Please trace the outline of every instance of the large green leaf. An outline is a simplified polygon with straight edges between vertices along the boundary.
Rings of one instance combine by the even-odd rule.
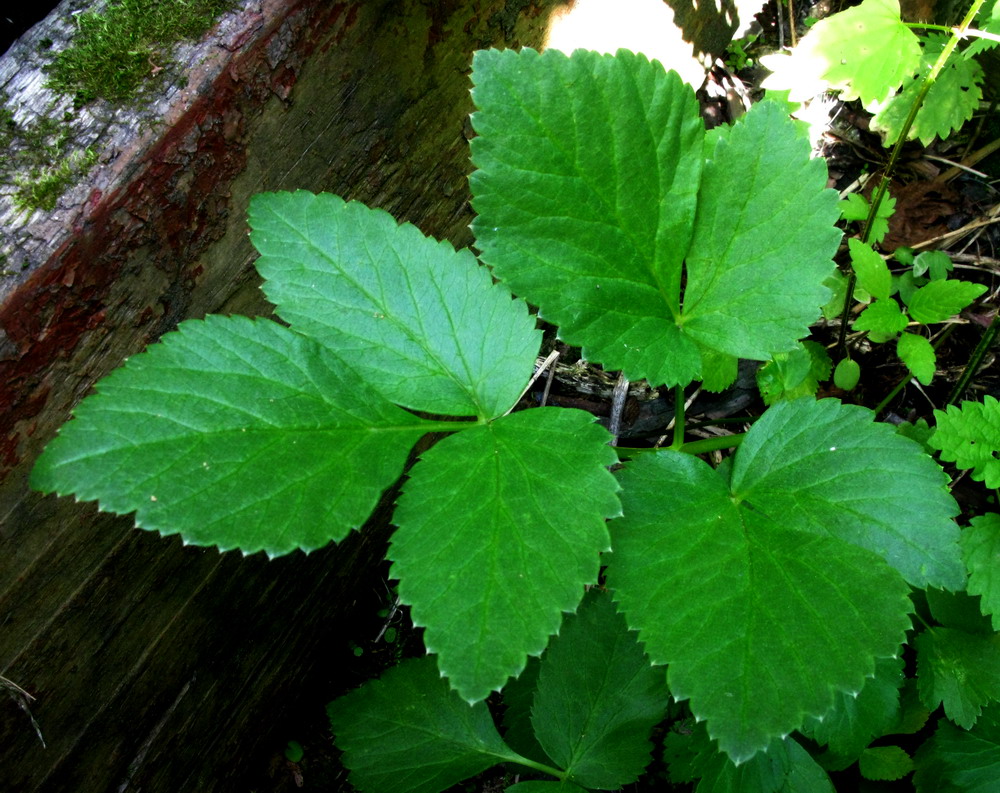
[[[350,784],[364,793],[437,793],[500,762],[518,760],[518,756],[503,743],[484,702],[471,706],[454,693],[440,676],[432,659],[406,660],[388,671],[380,680],[373,681],[329,704],[328,712],[337,747],[344,752],[344,763],[350,770]]]
[[[490,275],[467,250],[455,251],[450,244],[427,238],[414,225],[398,224],[389,214],[332,195],[301,192],[256,195],[250,205],[251,239],[262,255],[256,265],[266,281],[263,289],[283,319],[330,347],[388,400],[410,408],[444,415],[494,417],[512,407],[530,374],[541,339],[523,301],[514,301],[503,287],[492,284]]]
[[[931,710],[943,703],[946,715],[958,725],[968,729],[974,725],[983,705],[1000,699],[1000,633],[987,636],[946,628],[936,627],[918,635],[916,642],[918,661],[918,681],[922,702]]]
[[[686,381],[699,369],[697,350],[677,328],[683,259],[692,233],[701,168],[704,127],[693,91],[675,74],[630,52],[609,56],[581,50],[568,57],[552,49],[543,54],[527,50],[478,51],[473,60],[474,100],[479,110],[471,118],[478,135],[472,142],[472,159],[478,169],[470,178],[477,218],[473,226],[483,258],[514,291],[539,306],[541,315],[557,324],[564,339],[583,348],[585,357],[655,383]]]
[[[692,92],[676,75],[623,50],[613,57],[580,50],[571,56],[525,51],[478,52],[474,61],[475,100],[473,160],[478,169],[470,179],[478,218],[473,226],[485,261],[519,294],[539,306],[541,315],[559,325],[565,340],[583,347],[585,357],[655,384],[687,383],[702,373],[701,351],[760,358],[790,348],[816,317],[829,292],[820,282],[832,271],[831,257],[839,239],[835,193],[826,190],[825,166],[809,157],[808,144],[774,104],[754,108],[731,132],[714,132],[707,146]]]
[[[858,692],[874,670],[875,658],[895,656],[909,623],[906,578],[915,583],[941,581],[955,589],[965,581],[953,516],[957,511],[940,470],[913,442],[896,436],[891,427],[873,424],[870,411],[829,400],[818,402],[806,399],[773,406],[752,428],[734,457],[731,484],[702,461],[672,451],[642,456],[622,472],[624,518],[611,522],[613,551],[608,577],[631,627],[636,628],[654,663],[669,663],[668,680],[676,698],[690,698],[693,712],[708,721],[709,731],[734,760],[745,759],[803,723],[806,715],[821,716],[832,708],[834,691]]]
[[[913,585],[961,589],[966,579],[958,545],[959,531],[953,520],[959,508],[947,489],[947,477],[916,443],[897,434],[890,425],[873,423],[874,413],[864,408],[841,404],[835,400],[797,400],[770,408],[749,433],[735,458],[732,479],[732,495],[756,515],[804,531],[836,537],[879,554]]]
[[[935,733],[920,749],[915,756],[916,772],[913,780],[918,793],[997,793],[1000,776],[1000,706],[994,704],[984,710],[975,727],[967,732],[942,719]]]
[[[438,653],[440,670],[467,701],[481,700],[523,669],[529,655],[539,655],[561,623],[563,612],[575,610],[586,584],[596,583],[601,553],[610,547],[604,519],[620,513],[616,481],[606,469],[617,457],[607,443],[609,435],[589,414],[572,409],[542,408],[515,413],[446,438],[422,456],[411,472],[395,514],[396,530],[389,553],[402,601],[411,605],[414,624],[426,626],[424,641],[429,652]]]
[[[991,615],[993,628],[1000,631],[1000,565],[996,564],[1000,556],[1000,515],[992,513],[972,518],[970,526],[963,530],[961,540],[963,555],[969,574],[968,588],[969,595],[981,595],[981,606],[983,613]]]
[[[271,321],[213,316],[189,321],[100,382],[97,394],[87,398],[41,457],[33,473],[32,486],[45,492],[74,493],[81,500],[99,500],[103,510],[124,514],[134,511],[137,526],[167,534],[180,533],[185,541],[277,555],[296,549],[311,550],[343,537],[364,522],[386,488],[400,476],[411,444],[432,425],[388,403],[345,374],[341,361],[312,341]]]
[[[662,671],[653,668],[609,596],[593,589],[584,599],[576,615],[568,616],[543,657],[531,718],[538,739],[548,755],[567,772],[567,778],[586,788],[617,789],[636,780],[650,761],[651,742],[648,737],[654,725],[662,718],[669,698]]]

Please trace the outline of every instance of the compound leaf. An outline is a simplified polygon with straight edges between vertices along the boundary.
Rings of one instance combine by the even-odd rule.
[[[478,170],[469,178],[478,217],[473,226],[484,261],[518,294],[539,306],[541,316],[560,326],[561,336],[608,369],[624,369],[630,379],[647,379],[653,384],[691,381],[700,369],[698,350],[677,328],[683,259],[691,237],[701,170],[704,130],[693,91],[677,75],[624,50],[614,57],[581,50],[568,57],[553,49],[542,54],[528,49],[477,52],[473,59],[474,101],[479,110],[471,118],[478,135],[472,142],[472,159]]]
[[[365,521],[386,488],[401,475],[410,446],[433,425],[389,404],[348,376],[341,362],[317,343],[271,321],[213,316],[187,322],[101,381],[97,393],[85,399],[41,457],[32,475],[32,486],[45,492],[74,493],[80,500],[99,500],[102,510],[123,514],[135,511],[136,526],[168,534],[179,533],[188,542],[278,555],[298,548],[308,551],[342,538]]]
[[[927,324],[944,321],[957,314],[988,288],[982,284],[953,280],[933,281],[918,289],[911,295],[907,303],[907,308],[910,315],[916,321]]]
[[[412,409],[445,415],[493,418],[513,406],[530,374],[541,339],[523,301],[513,301],[504,287],[492,283],[489,271],[479,266],[471,252],[426,237],[411,224],[398,224],[388,213],[331,195],[300,192],[259,194],[250,203],[251,239],[262,255],[256,264],[265,281],[263,289],[283,319],[335,351],[376,390],[392,402]]]
[[[914,442],[895,433],[892,426],[875,422],[872,411],[829,399],[816,402],[807,399],[779,404],[767,411],[748,434],[735,457],[732,476],[733,495],[753,508],[753,514],[806,531],[832,536],[877,553],[914,585],[958,589],[964,587],[965,571],[960,558],[959,531],[953,519],[959,508],[947,489],[947,476]]]
[[[946,720],[940,720],[935,734],[921,746],[914,758],[916,770],[913,780],[918,793],[996,793],[997,781],[1000,777],[1000,707],[994,704],[984,710],[975,727],[968,731],[958,728]]]
[[[981,608],[984,614],[991,615],[994,629],[1000,631],[1000,565],[996,564],[1000,556],[1000,515],[992,513],[972,518],[971,525],[962,531],[961,544],[964,558],[969,575],[967,590],[969,595],[981,595]]]
[[[967,730],[974,725],[983,705],[1000,699],[1000,634],[986,636],[943,627],[936,627],[917,636],[916,641],[918,668],[918,682],[922,703],[931,710],[943,703],[946,716]]]
[[[996,457],[1000,449],[1000,401],[986,394],[982,402],[963,402],[961,406],[949,405],[945,411],[935,410],[936,431],[929,441],[930,445],[939,450],[941,459],[946,462],[951,462],[961,469],[972,469],[971,479],[984,482],[988,488],[1000,488],[1000,460]]]
[[[620,513],[616,482],[606,468],[617,460],[608,444],[609,434],[589,414],[572,409],[542,408],[515,413],[448,437],[430,449],[412,469],[395,513],[396,530],[389,553],[401,600],[411,605],[414,624],[426,626],[424,641],[429,652],[438,653],[440,670],[467,701],[479,701],[521,672],[529,655],[539,655],[560,625],[563,612],[576,609],[585,585],[596,583],[602,551],[610,549],[605,519]]]
[[[921,50],[918,38],[901,20],[899,0],[864,0],[861,4],[817,22],[799,43],[791,56],[773,56],[761,59],[765,66],[775,72],[762,83],[767,90],[791,89],[790,98],[796,102],[808,99],[827,90],[842,90],[844,100],[860,98],[863,104],[885,100],[920,64]]]
[[[651,759],[649,735],[654,725],[662,719],[668,699],[662,670],[653,669],[623,617],[615,611],[611,597],[593,589],[585,597],[576,615],[567,616],[559,635],[555,637],[543,657],[531,718],[539,742],[556,764],[568,772],[567,778],[586,788],[617,789],[636,780]]]
[[[336,744],[344,753],[344,763],[350,770],[350,784],[364,793],[437,793],[500,762],[517,759],[517,755],[507,748],[497,731],[485,703],[470,705],[462,700],[439,675],[432,659],[408,659],[386,672],[381,679],[372,681],[331,703],[327,708]]]
[[[821,715],[832,707],[834,691],[860,691],[877,658],[895,655],[908,623],[907,587],[901,577],[872,552],[798,522],[794,513],[766,518],[767,498],[741,498],[704,461],[671,451],[643,456],[622,471],[624,517],[611,523],[614,550],[608,577],[629,623],[636,629],[654,663],[667,663],[669,688],[677,699],[689,699],[693,714],[707,722],[709,732],[734,762],[742,762],[803,723],[806,714]],[[809,465],[807,456],[799,452],[778,463],[757,457],[762,468]],[[818,442],[830,446],[821,428]],[[771,411],[800,403],[781,403]],[[816,416],[801,422],[806,428]]]

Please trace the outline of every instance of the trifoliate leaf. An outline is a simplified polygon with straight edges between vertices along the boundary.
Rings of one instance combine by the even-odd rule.
[[[986,285],[955,280],[930,281],[931,282],[915,291],[910,297],[907,303],[908,312],[915,321],[927,324],[944,321],[957,314],[969,305],[987,289]]]
[[[949,405],[945,411],[935,410],[936,432],[930,440],[931,446],[939,450],[942,461],[954,463],[959,469],[972,469],[972,480],[984,482],[991,489],[1000,488],[1000,460],[997,455],[1000,451],[1000,401],[986,394],[982,402],[963,402],[961,406]]]
[[[817,22],[799,43],[790,57],[761,57],[761,62],[774,72],[762,84],[765,89],[791,89],[790,99],[803,101],[827,90],[842,90],[844,100],[860,98],[863,104],[883,100],[908,76],[919,66],[921,52],[918,39],[901,20],[898,0],[865,0],[861,4]]]
[[[952,518],[959,513],[958,506],[947,490],[947,476],[915,443],[896,434],[891,426],[875,422],[872,411],[827,399],[816,402],[809,400],[781,403],[768,410],[750,430],[734,458],[732,481],[733,495],[754,507],[753,515],[764,515],[802,531],[832,536],[876,552],[916,587],[931,585],[949,589],[962,589],[966,577],[958,545],[959,531]]]
[[[851,391],[856,387],[860,379],[861,370],[858,362],[852,359],[844,358],[837,365],[834,371],[833,377],[834,385],[839,388],[845,391]]]
[[[903,332],[897,342],[897,354],[910,371],[912,375],[924,385],[929,385],[934,375],[936,368],[936,353],[930,341],[921,335]]]
[[[992,513],[972,518],[970,526],[962,531],[961,541],[963,556],[969,575],[967,590],[970,595],[981,595],[981,609],[984,614],[991,615],[994,629],[1000,631],[1000,566],[997,562],[1000,557],[1000,515]]]
[[[908,139],[919,138],[923,146],[929,146],[936,136],[945,139],[972,117],[982,97],[981,84],[983,77],[982,69],[976,61],[951,56],[928,91],[909,131]],[[938,34],[925,37],[921,65],[915,75],[908,75],[899,92],[885,101],[864,102],[875,115],[871,124],[871,129],[885,134],[884,144],[891,147],[902,133],[904,124],[918,96],[923,78],[927,75],[944,47],[947,37]]]
[[[857,277],[857,283],[874,297],[885,301],[890,296],[892,281],[890,272],[883,258],[869,246],[856,239],[852,238],[848,241],[852,266]]]
[[[821,745],[827,745],[832,754],[846,759],[845,767],[854,761],[873,739],[886,734],[897,719],[900,708],[899,689],[903,682],[903,658],[877,658],[874,677],[867,679],[860,693],[855,697],[849,693],[837,692],[834,707],[821,718],[809,717],[802,729],[803,733]]]
[[[526,50],[478,51],[473,59],[474,101],[479,110],[471,118],[478,135],[472,142],[473,161],[478,170],[469,178],[478,217],[473,226],[484,259],[513,290],[540,307],[540,315],[558,325],[564,339],[583,348],[584,356],[614,370],[624,369],[630,380],[646,378],[651,384],[689,382],[701,371],[696,345],[678,329],[682,264],[691,238],[701,171],[704,128],[693,91],[675,74],[630,52],[611,57],[581,50],[568,57],[553,49],[541,54]]]
[[[931,710],[942,704],[948,718],[968,730],[974,725],[983,705],[1000,699],[1000,633],[987,636],[937,626],[916,636],[918,683],[922,702]]]
[[[939,721],[936,733],[920,747],[914,758],[916,770],[913,780],[918,793],[997,793],[997,781],[1000,777],[1000,706],[995,704],[985,709],[973,729],[966,731],[943,719]]]
[[[904,581],[873,553],[838,539],[800,530],[794,521],[770,521],[751,511],[757,508],[731,494],[720,476],[702,461],[674,451],[642,456],[622,471],[624,517],[611,525],[615,551],[609,566],[609,581],[631,626],[637,629],[652,661],[668,665],[668,684],[676,699],[689,699],[693,714],[707,722],[709,732],[733,761],[744,762],[777,738],[799,727],[807,714],[821,715],[832,707],[834,691],[859,691],[874,668],[874,657],[894,655],[908,623]]]
[[[662,719],[668,699],[663,670],[653,668],[609,596],[593,589],[584,599],[576,615],[566,616],[562,629],[544,654],[531,718],[539,742],[556,764],[567,772],[567,778],[586,788],[617,789],[636,780],[650,761],[650,731]]]
[[[914,767],[912,758],[901,748],[897,746],[881,746],[866,748],[859,758],[859,769],[864,779],[879,781],[894,781],[902,778],[911,772]]]
[[[373,681],[331,703],[328,712],[337,747],[344,752],[343,760],[349,771],[351,784],[363,793],[437,793],[500,762],[517,759],[517,755],[507,748],[497,732],[488,709],[483,702],[471,706],[460,698],[439,675],[432,659],[408,659],[386,672],[381,679]]]
[[[908,319],[894,299],[890,298],[886,300],[879,300],[869,305],[855,320],[852,324],[852,328],[857,331],[867,331],[872,340],[879,343],[889,340],[905,329],[908,323]]]
[[[614,58],[580,50],[568,58],[559,52],[477,52],[474,62],[475,100],[473,159],[478,169],[470,179],[478,216],[474,227],[484,260],[519,294],[539,306],[541,315],[559,325],[563,338],[582,347],[587,358],[655,385],[686,383],[702,373],[701,349],[762,360],[789,348],[804,334],[828,296],[822,284],[838,242],[836,194],[826,189],[825,165],[809,156],[809,146],[775,103],[760,103],[732,128],[705,136],[692,91],[677,78],[639,56],[621,52]]]
[[[390,401],[417,410],[444,415],[495,417],[512,407],[531,373],[541,338],[523,301],[513,301],[505,288],[493,284],[488,270],[479,266],[471,253],[426,237],[412,224],[398,224],[388,213],[334,196],[300,191],[256,195],[250,203],[251,241],[262,254],[256,265],[265,279],[264,290],[282,319],[335,351],[376,390]]]
[[[542,408],[514,413],[488,424],[473,426],[434,445],[412,469],[395,513],[396,530],[388,555],[402,602],[411,605],[413,623],[425,627],[424,642],[429,652],[438,653],[440,670],[467,701],[479,701],[521,672],[529,655],[539,655],[560,625],[563,612],[574,610],[582,597],[584,585],[596,583],[602,551],[610,549],[604,519],[620,513],[616,482],[606,468],[618,459],[607,443],[610,436],[585,412],[561,408]]]
[[[366,520],[384,490],[400,476],[411,445],[433,425],[387,403],[348,375],[340,361],[313,341],[271,321],[213,316],[187,322],[100,382],[97,394],[85,399],[42,456],[32,476],[32,486],[45,492],[74,493],[81,500],[99,500],[103,510],[124,514],[135,511],[136,526],[168,534],[180,533],[187,542],[279,555],[295,549],[312,550],[343,537]]]
[[[916,277],[929,273],[931,280],[942,280],[947,278],[947,273],[953,271],[954,267],[952,260],[947,254],[941,251],[925,251],[914,257],[912,273]]]

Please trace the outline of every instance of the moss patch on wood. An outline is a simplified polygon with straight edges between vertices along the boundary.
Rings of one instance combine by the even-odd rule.
[[[57,54],[52,64],[45,68],[49,73],[48,87],[58,92],[73,95],[77,107],[99,98],[122,103],[134,98],[148,79],[158,74],[164,67],[170,46],[182,40],[199,37],[209,29],[219,15],[235,6],[234,0],[159,0],[153,4],[146,0],[115,0],[104,11],[83,13],[76,16],[77,33],[71,46]]]

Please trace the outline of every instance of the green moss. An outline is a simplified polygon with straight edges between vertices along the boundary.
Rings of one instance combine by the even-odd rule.
[[[59,197],[97,162],[98,154],[94,149],[89,148],[82,152],[75,151],[55,165],[33,168],[27,176],[20,176],[15,179],[16,190],[13,197],[14,205],[21,211],[32,211],[37,208],[49,211],[54,208]]]
[[[135,98],[146,81],[160,72],[165,65],[170,47],[182,39],[199,37],[212,25],[219,14],[234,7],[234,0],[117,0],[100,12],[89,12],[75,16],[78,31],[70,47],[58,53],[47,69],[49,76],[48,86],[58,92],[73,95],[77,107],[99,98],[121,103]]]

